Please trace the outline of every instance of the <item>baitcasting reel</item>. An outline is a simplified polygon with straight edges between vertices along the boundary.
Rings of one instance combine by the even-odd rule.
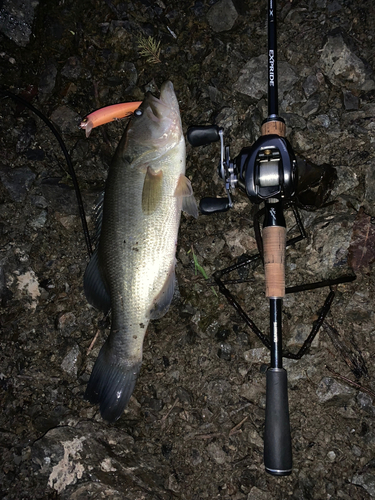
[[[224,130],[216,125],[208,126],[193,126],[188,129],[187,137],[191,145],[195,147],[209,144],[220,140],[221,159],[218,168],[219,176],[224,180],[227,198],[219,198],[205,197],[200,200],[200,209],[203,214],[208,215],[215,212],[224,212],[233,206],[232,190],[238,186],[248,197],[252,203],[259,204],[264,201],[285,199],[290,200],[295,193],[297,181],[297,162],[292,148],[288,140],[280,135],[285,129],[285,125],[281,118],[272,115],[263,123],[262,130],[263,134],[252,146],[243,148],[240,153],[233,161],[230,157],[229,146],[224,146]]]

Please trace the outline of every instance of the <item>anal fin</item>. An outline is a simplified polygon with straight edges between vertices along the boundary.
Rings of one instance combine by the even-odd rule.
[[[152,320],[159,319],[165,315],[169,308],[173,298],[175,287],[176,280],[175,273],[175,263],[173,263],[165,283],[161,291],[155,299],[152,307],[150,313],[150,319]]]

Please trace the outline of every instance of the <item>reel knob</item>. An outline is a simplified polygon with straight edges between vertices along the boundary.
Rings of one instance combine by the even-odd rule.
[[[228,211],[230,207],[230,203],[228,198],[221,198],[205,197],[200,200],[199,206],[200,210],[203,215],[209,215],[216,212],[224,212]]]
[[[188,128],[187,134],[187,138],[190,144],[194,147],[196,147],[210,144],[210,143],[219,141],[220,137],[219,132],[221,128],[216,125],[209,125],[207,126],[193,126]]]

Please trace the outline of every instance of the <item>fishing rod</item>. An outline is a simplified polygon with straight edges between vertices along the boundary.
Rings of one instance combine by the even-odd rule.
[[[192,146],[199,146],[220,140],[220,155],[219,174],[225,183],[227,198],[203,198],[200,203],[200,211],[205,215],[226,211],[233,206],[231,194],[233,189],[237,187],[246,194],[252,203],[259,204],[264,203],[264,208],[257,213],[264,215],[262,235],[258,226],[256,233],[259,252],[264,263],[266,287],[266,296],[269,300],[270,316],[270,330],[269,337],[264,336],[252,322],[220,280],[221,275],[228,270],[213,274],[220,290],[246,321],[250,327],[270,350],[270,365],[266,374],[266,406],[264,444],[264,461],[266,472],[278,476],[291,474],[292,468],[292,450],[288,402],[287,373],[282,364],[282,301],[285,294],[285,269],[286,225],[283,211],[284,205],[292,201],[296,191],[297,181],[297,161],[291,145],[286,138],[286,126],[284,121],[278,114],[277,40],[276,31],[276,0],[268,0],[268,116],[264,121],[261,128],[261,135],[252,146],[243,148],[235,159],[231,161],[228,146],[224,146],[224,130],[216,125],[190,127],[187,134],[188,139]],[[309,335],[309,345],[303,346],[295,358],[304,354],[311,344],[319,326]],[[306,236],[298,214],[294,210],[301,236],[294,239],[293,243]],[[325,303],[323,317],[327,314],[334,295],[332,290]],[[227,269],[231,270],[239,266],[235,265]]]

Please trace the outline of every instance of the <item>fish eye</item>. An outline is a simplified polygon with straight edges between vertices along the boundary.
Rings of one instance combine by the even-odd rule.
[[[134,111],[134,115],[138,117],[142,116],[143,115],[143,111],[141,109],[137,109]]]

